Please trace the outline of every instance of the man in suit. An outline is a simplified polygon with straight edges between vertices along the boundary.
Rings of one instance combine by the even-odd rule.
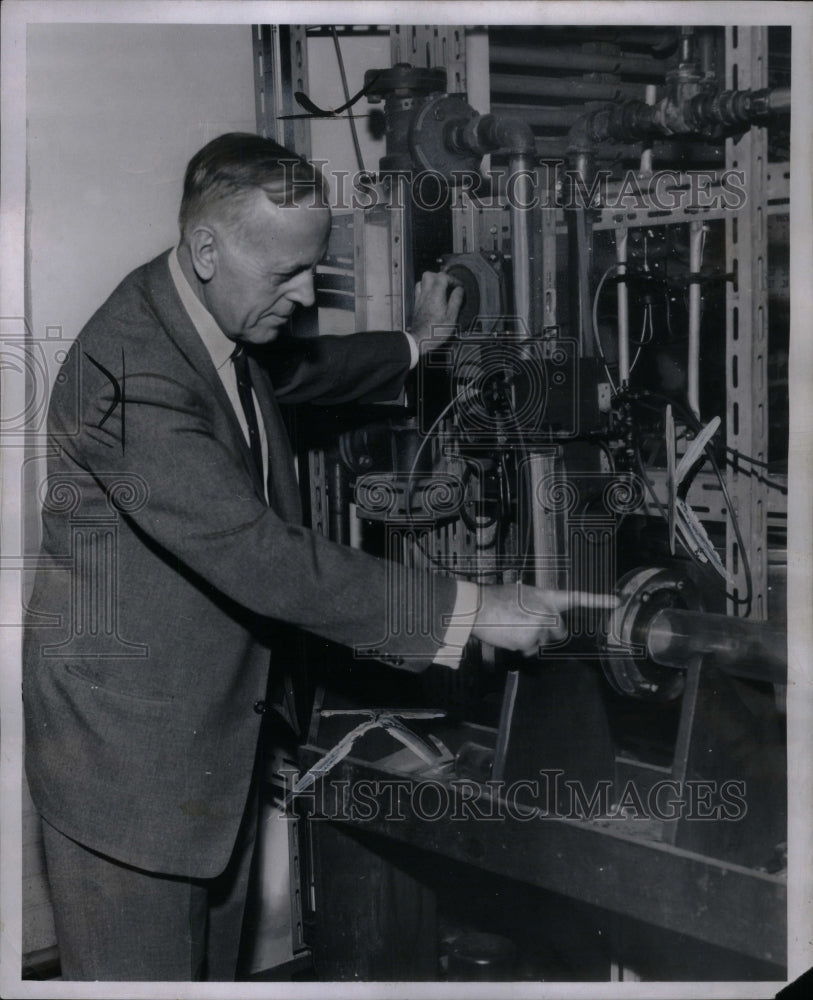
[[[409,637],[387,629],[390,576],[387,562],[337,545],[301,526],[294,466],[277,403],[393,399],[417,358],[417,344],[437,327],[453,325],[462,300],[445,275],[426,274],[417,292],[411,337],[400,331],[317,338],[268,358],[273,382],[254,355],[276,341],[294,309],[314,302],[313,273],[326,248],[330,220],[320,173],[270,140],[234,133],[215,140],[194,156],[187,170],[180,216],[180,244],[127,276],[80,333],[52,394],[49,416],[51,451],[43,513],[42,553],[28,613],[24,666],[27,773],[43,832],[63,973],[66,979],[156,980],[233,979],[256,822],[256,752],[269,671],[271,622],[283,621],[373,655],[396,668],[420,670],[434,660],[454,666],[469,632],[497,645],[529,652],[551,635],[553,615],[566,610],[570,595],[528,590],[520,610],[513,587],[474,588],[433,576],[430,623]],[[78,404],[78,430],[70,417]]]

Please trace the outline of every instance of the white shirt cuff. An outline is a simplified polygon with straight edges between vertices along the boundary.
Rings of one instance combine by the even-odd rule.
[[[454,669],[459,667],[464,649],[475,623],[480,604],[480,593],[478,585],[464,581],[458,581],[455,604],[452,611],[443,644],[434,657],[433,662]]]
[[[417,365],[420,357],[420,353],[418,345],[414,337],[408,332],[403,332],[409,344],[410,356],[410,370],[413,370]]]

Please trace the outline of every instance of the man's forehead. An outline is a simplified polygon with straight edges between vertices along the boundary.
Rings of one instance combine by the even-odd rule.
[[[275,203],[259,190],[256,199],[252,202],[250,210],[258,222],[286,231],[326,232],[330,227],[331,214],[329,208],[308,196],[303,199],[282,204]]]
[[[268,254],[278,262],[302,263],[316,261],[322,257],[329,235],[331,214],[328,208],[307,203],[295,203],[287,205],[277,205],[260,193],[260,197],[243,211],[246,234],[257,249]]]

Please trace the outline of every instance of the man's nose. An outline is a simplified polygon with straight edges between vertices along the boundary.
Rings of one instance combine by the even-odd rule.
[[[289,298],[304,307],[308,307],[314,304],[315,300],[315,295],[314,274],[310,271],[305,271],[298,275],[290,282],[287,294]]]

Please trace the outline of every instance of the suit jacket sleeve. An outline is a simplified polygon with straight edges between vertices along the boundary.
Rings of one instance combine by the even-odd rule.
[[[127,406],[117,405],[112,382],[84,357],[81,361],[83,414],[80,432],[61,443],[69,461],[93,475],[100,486],[100,506],[116,501],[105,487],[120,471],[139,476],[148,495],[145,504],[122,513],[148,540],[205,586],[211,586],[256,614],[285,621],[407,669],[424,669],[441,646],[455,598],[455,582],[335,544],[308,529],[282,521],[255,493],[245,466],[232,441],[216,428],[212,401],[193,371],[158,363],[128,364],[126,377],[119,379]],[[313,367],[296,376],[287,398],[305,398],[319,383]],[[57,385],[52,400],[51,427],[59,433],[61,407],[70,402],[71,387]],[[118,348],[105,352],[102,337],[95,341],[96,360],[116,372]],[[352,365],[336,383],[338,393],[347,391]]]
[[[263,359],[273,383],[276,399],[287,404],[310,402],[325,405],[339,404],[354,400],[365,402],[389,401],[395,399],[402,388],[410,367],[410,350],[404,333],[387,331],[358,333],[346,336],[321,336],[309,339],[278,341],[267,350]]]

